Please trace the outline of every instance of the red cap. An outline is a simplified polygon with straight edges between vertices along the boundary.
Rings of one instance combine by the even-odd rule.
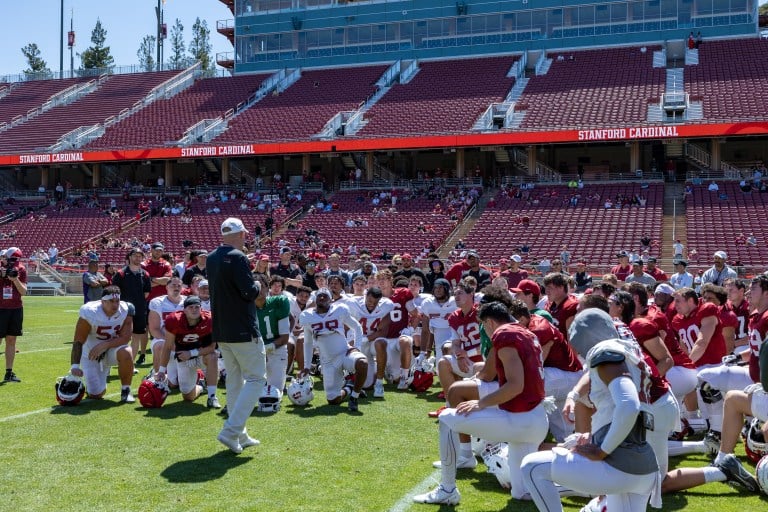
[[[265,254],[262,254],[259,258],[259,260],[265,261],[269,261],[269,256]]]
[[[403,253],[401,257],[402,259],[406,259],[413,260],[413,259],[412,255],[408,253]]]
[[[512,292],[517,293],[523,292],[524,293],[530,293],[541,294],[541,289],[539,285],[534,281],[529,279],[521,280],[517,287],[511,289]]]

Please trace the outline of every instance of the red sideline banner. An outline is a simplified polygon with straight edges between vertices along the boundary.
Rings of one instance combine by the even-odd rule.
[[[607,142],[618,141],[740,136],[768,135],[768,122],[737,123],[644,126],[577,130],[475,133],[379,138],[346,138],[330,140],[320,140],[229,145],[209,145],[101,151],[70,151],[58,153],[34,153],[11,155],[0,155],[0,166],[32,166],[64,164],[124,161],[232,157],[245,156],[380,151],[522,145],[549,143]]]

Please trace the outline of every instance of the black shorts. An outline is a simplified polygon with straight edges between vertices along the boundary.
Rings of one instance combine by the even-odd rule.
[[[133,327],[132,334],[145,334],[147,331],[147,326],[148,320],[146,314],[142,314],[140,315],[134,315],[133,320]]]
[[[0,338],[4,338],[7,336],[22,336],[23,312],[23,308],[17,308],[15,309],[0,309]]]

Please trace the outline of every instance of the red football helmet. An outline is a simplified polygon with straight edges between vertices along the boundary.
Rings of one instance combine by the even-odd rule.
[[[412,382],[409,387],[412,391],[417,392],[425,392],[433,385],[434,379],[434,373],[430,371],[426,371],[421,369],[418,369],[413,372],[413,378]]]
[[[744,446],[745,452],[750,461],[756,464],[766,455],[768,455],[768,444],[765,440],[762,431],[762,423],[757,418],[753,418],[742,430],[742,435],[744,439]]]
[[[85,387],[80,377],[77,377],[71,374],[59,378],[55,384],[56,398],[59,404],[63,406],[70,406],[77,405],[81,401],[85,394]]]
[[[162,406],[168,396],[169,390],[167,383],[165,381],[159,382],[153,379],[144,379],[138,389],[139,400],[142,406],[146,408],[158,408]]]

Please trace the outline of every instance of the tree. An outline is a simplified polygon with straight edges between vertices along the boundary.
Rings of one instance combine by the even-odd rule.
[[[156,42],[156,37],[153,35],[146,35],[143,39],[137,53],[139,60],[139,64],[142,70],[147,72],[155,70],[155,61],[154,54]]]
[[[107,32],[103,27],[98,17],[97,21],[91,35],[91,41],[93,45],[80,54],[83,69],[102,69],[107,68],[111,69],[114,65],[114,59],[111,55],[109,46],[104,45],[107,36]]]
[[[214,66],[211,59],[210,53],[212,49],[209,39],[210,31],[205,20],[201,21],[198,17],[192,27],[193,36],[189,46],[189,52],[192,58],[196,61],[200,61],[202,71],[206,74],[213,74],[214,70]]]
[[[29,67],[23,72],[27,75],[39,75],[43,77],[51,77],[51,70],[47,67],[47,63],[40,57],[41,53],[38,47],[35,43],[30,43],[22,48],[20,49],[26,59]]]
[[[184,28],[179,18],[177,18],[170,32],[171,55],[168,61],[168,69],[182,69],[187,67],[188,59],[185,55],[186,48],[183,36],[183,32]]]

